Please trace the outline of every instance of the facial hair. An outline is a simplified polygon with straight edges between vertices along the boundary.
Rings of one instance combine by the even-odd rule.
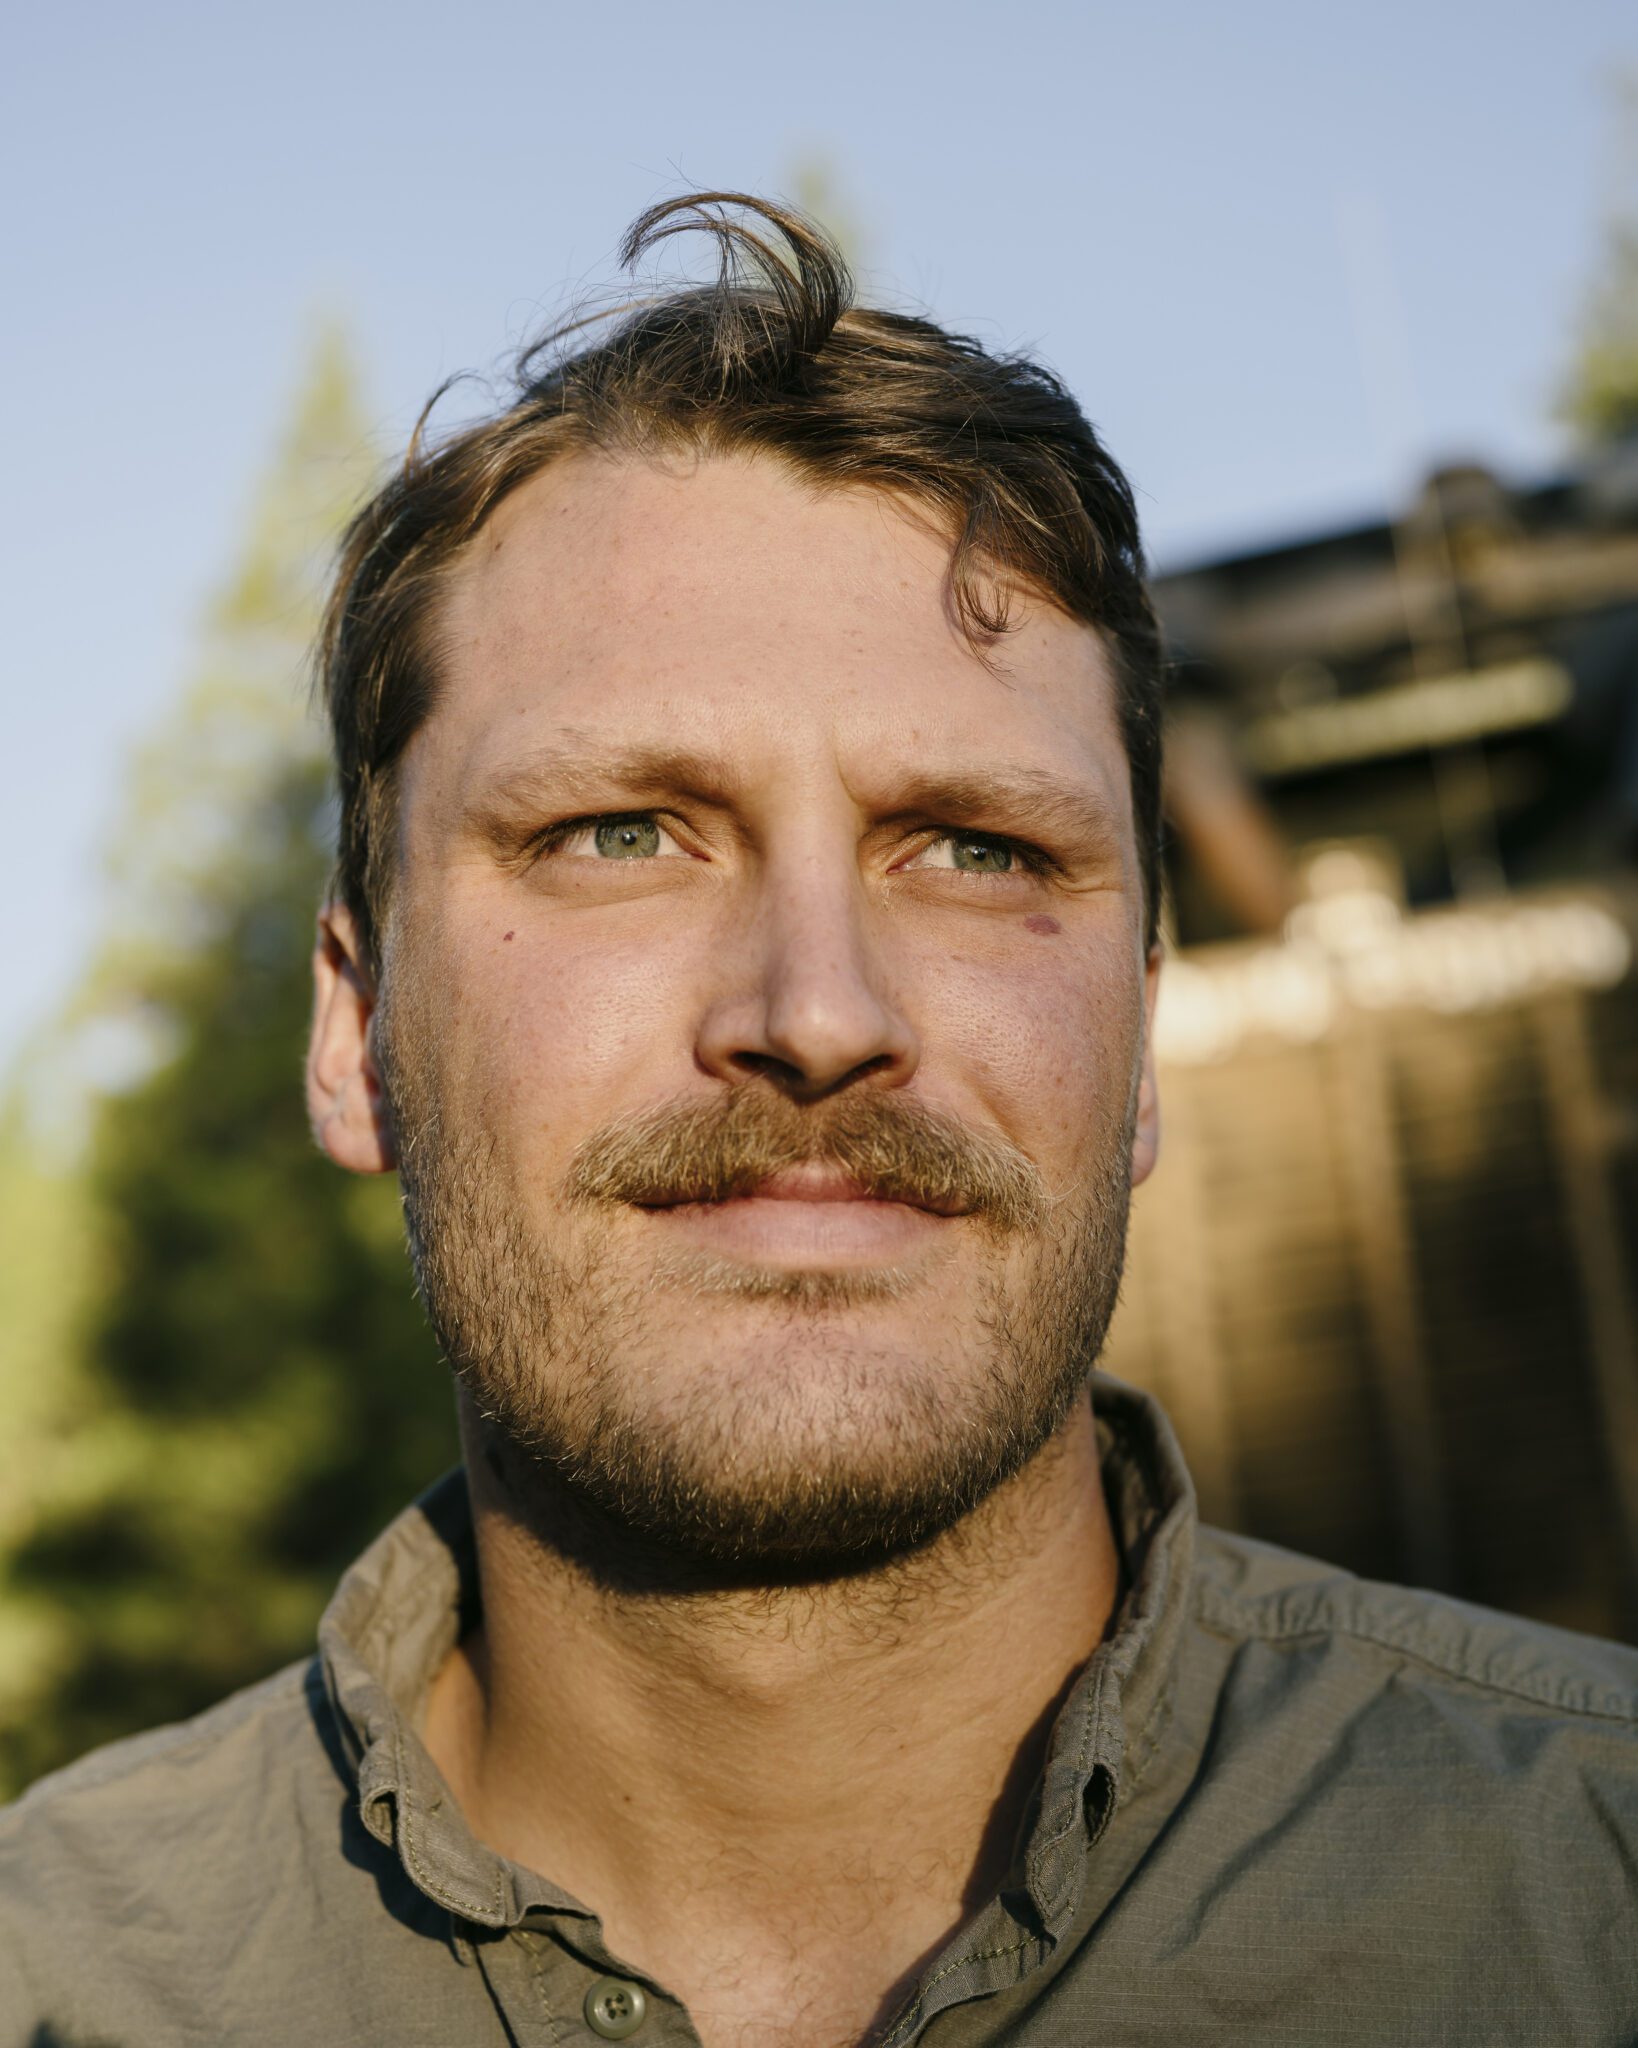
[[[419,1291],[434,1331],[488,1433],[558,1508],[632,1546],[757,1584],[861,1570],[919,1550],[953,1528],[1048,1445],[1083,1390],[1116,1303],[1124,1252],[1135,1096],[1107,1123],[1081,1187],[1054,1197],[1021,1150],[902,1093],[863,1086],[806,1106],[759,1078],[616,1120],[589,1135],[570,1160],[551,1236],[533,1227],[502,1147],[477,1117],[446,1117],[431,1020],[394,1015],[390,1005],[377,1017],[377,1045],[395,1129],[409,1245]],[[630,1254],[630,1227],[647,1205],[746,1195],[772,1174],[817,1161],[839,1168],[871,1195],[956,1212],[946,1258],[919,1267],[797,1272],[688,1252]],[[721,1318],[724,1362],[677,1385],[655,1368],[678,1317],[706,1305]],[[912,1356],[889,1354],[871,1333],[871,1304],[912,1301],[925,1295],[927,1336]],[[974,1266],[973,1313],[941,1329],[938,1275],[964,1259]],[[1027,1286],[1007,1276],[1008,1251],[1033,1250]],[[755,1318],[751,1359],[735,1322]]]

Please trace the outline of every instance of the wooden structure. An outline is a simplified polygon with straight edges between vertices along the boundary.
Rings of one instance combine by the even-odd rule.
[[[1160,592],[1183,656],[1180,716],[1215,720],[1290,859],[1293,910],[1279,931],[1235,938],[1182,834],[1172,865],[1176,943],[1162,1000],[1160,1047],[1166,1131],[1161,1167],[1134,1205],[1131,1261],[1106,1362],[1166,1400],[1191,1456],[1207,1517],[1339,1562],[1599,1633],[1638,1636],[1638,886],[1638,449],[1627,489],[1617,464],[1513,497],[1471,469],[1439,478],[1400,530],[1370,529],[1194,570]]]

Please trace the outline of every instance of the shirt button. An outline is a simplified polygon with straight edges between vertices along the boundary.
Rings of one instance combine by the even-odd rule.
[[[608,2040],[622,2040],[635,2033],[642,2024],[646,2014],[646,1994],[638,1984],[608,1976],[595,1982],[586,1994],[583,2010],[588,2024],[597,2035]]]

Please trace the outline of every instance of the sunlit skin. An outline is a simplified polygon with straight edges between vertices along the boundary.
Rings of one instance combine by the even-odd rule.
[[[797,1435],[870,1447],[871,1410],[838,1398],[838,1361],[867,1362],[873,1386],[935,1359],[955,1402],[981,1365],[971,1334],[985,1249],[974,1220],[857,1196],[830,1168],[802,1169],[746,1199],[585,1219],[558,1194],[574,1146],[613,1118],[700,1092],[756,1085],[812,1102],[847,1089],[901,1090],[1023,1150],[1053,1195],[1074,1190],[1136,1102],[1133,1182],[1153,1166],[1158,1127],[1147,1040],[1155,990],[1111,674],[1096,633],[1027,599],[986,665],[960,635],[948,609],[948,544],[922,519],[877,493],[817,491],[766,459],[643,462],[574,457],[514,493],[482,531],[453,579],[441,618],[445,688],[404,762],[400,863],[382,974],[415,975],[437,1020],[439,1089],[449,1116],[478,1118],[531,1229],[559,1243],[596,1228],[599,1255],[639,1278],[676,1251],[772,1270],[897,1272],[897,1295],[813,1312],[673,1282],[657,1289],[636,1351],[655,1413],[702,1380],[750,1390],[773,1372]],[[1045,1451],[947,1540],[869,1585],[620,1599],[522,1531],[473,1462],[485,1619],[440,1674],[425,1736],[477,1834],[594,1907],[613,1953],[684,1998],[707,2046],[866,2040],[923,1964],[1000,1879],[1057,1702],[1105,1630],[1119,1586],[1089,1410],[1081,1406]],[[344,912],[321,929],[309,1094],[315,1129],[337,1163],[367,1173],[395,1164],[372,1048],[373,987]],[[1035,1251],[1023,1240],[1005,1248],[1007,1284],[1028,1289]]]

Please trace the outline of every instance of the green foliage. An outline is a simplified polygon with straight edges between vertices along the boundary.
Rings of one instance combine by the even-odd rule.
[[[789,183],[797,207],[827,230],[855,272],[867,261],[868,239],[858,212],[847,196],[845,185],[829,152],[810,149],[799,156],[791,168]]]
[[[1616,156],[1602,265],[1587,301],[1574,361],[1561,400],[1561,414],[1585,441],[1600,443],[1638,433],[1638,75],[1637,71],[1617,80],[1614,96]]]
[[[1567,419],[1585,441],[1605,442],[1638,432],[1638,220],[1615,223],[1610,232],[1605,273],[1591,301],[1564,410]]]
[[[15,1093],[0,1120],[0,1442],[0,1562],[7,1558],[35,1525],[42,1504],[52,1498],[62,1410],[70,1392],[75,1331],[85,1283],[88,1199],[82,1180],[33,1138]],[[59,1647],[61,1617],[18,1596],[0,1571],[0,1731],[28,1715]]]
[[[57,1313],[56,1403],[43,1484],[24,1525],[8,1529],[12,1586],[0,1622],[32,1628],[35,1680],[25,1700],[0,1694],[0,1775],[13,1788],[101,1740],[187,1713],[311,1648],[316,1617],[340,1570],[374,1531],[456,1455],[448,1383],[412,1292],[394,1186],[341,1175],[312,1146],[300,1097],[314,911],[327,877],[332,827],[321,748],[302,708],[300,678],[322,546],[359,477],[356,434],[339,354],[327,345],[278,469],[257,510],[250,551],[214,621],[200,682],[147,753],[117,857],[115,934],[92,974],[79,1015],[124,1024],[139,1064],[134,1082],[95,1099],[75,1196],[80,1278],[72,1317]]]

